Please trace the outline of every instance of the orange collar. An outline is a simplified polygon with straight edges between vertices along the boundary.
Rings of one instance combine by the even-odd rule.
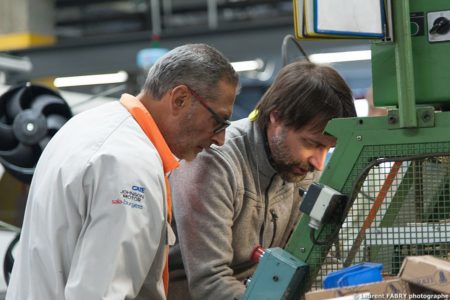
[[[120,101],[130,113],[138,123],[146,135],[153,144],[157,150],[162,160],[163,164],[164,172],[167,173],[179,166],[179,163],[173,154],[168,146],[157,125],[152,117],[150,113],[144,106],[137,98],[131,95],[127,94],[123,94]]]

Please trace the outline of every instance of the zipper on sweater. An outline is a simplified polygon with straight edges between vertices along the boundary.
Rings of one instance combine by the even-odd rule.
[[[259,242],[262,247],[263,245],[265,224],[268,216],[269,206],[269,190],[272,184],[274,179],[277,174],[275,173],[271,178],[269,184],[265,190],[265,207],[264,218],[260,231],[260,235]]]
[[[277,230],[277,223],[278,215],[276,213],[275,209],[270,209],[270,213],[272,217],[271,221],[273,224],[273,231],[272,238],[270,243],[269,248],[272,247],[274,242]]]

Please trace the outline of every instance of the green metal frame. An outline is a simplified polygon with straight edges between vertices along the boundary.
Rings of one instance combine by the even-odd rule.
[[[332,120],[326,128],[326,132],[337,137],[338,143],[334,152],[321,178],[320,182],[345,194],[352,195],[353,183],[362,173],[366,166],[378,158],[396,158],[420,154],[432,156],[442,153],[450,153],[450,140],[448,131],[450,127],[450,112],[436,112],[434,116],[434,127],[405,128],[392,130],[388,123],[389,117],[376,117],[341,119]],[[331,245],[321,246],[313,244],[308,234],[309,230],[309,216],[303,214],[286,247],[286,251],[310,265],[310,284],[304,287],[308,289],[316,276]],[[334,231],[334,225],[323,226],[318,238],[322,240],[328,238],[330,233]],[[373,154],[373,161],[367,161],[367,155],[367,151]],[[401,201],[400,194],[394,201]]]
[[[373,94],[376,106],[410,106],[401,112],[405,114],[403,119],[406,125],[414,121],[414,104],[432,104],[448,102],[450,91],[450,71],[450,60],[448,56],[450,51],[448,42],[428,42],[427,28],[428,28],[426,14],[430,12],[450,10],[450,3],[445,0],[416,0],[404,1],[392,0],[394,20],[394,42],[380,42],[372,45]],[[419,33],[411,34],[409,12],[415,15],[413,20],[416,25],[422,29]],[[410,98],[412,100],[406,104],[401,98]],[[397,94],[397,89],[401,89],[401,95]]]
[[[445,0],[413,0],[409,1],[393,0],[394,41],[377,43],[372,46],[372,65],[375,103],[379,105],[396,105],[398,109],[391,110],[387,117],[376,117],[341,119],[332,120],[326,128],[326,132],[336,137],[338,142],[334,152],[321,178],[321,183],[353,197],[349,200],[352,204],[360,187],[353,185],[367,171],[367,167],[378,158],[399,158],[417,155],[427,155],[431,156],[450,154],[450,112],[435,112],[432,106],[416,106],[416,103],[428,104],[446,101],[450,103],[450,75],[446,66],[450,66],[448,55],[450,51],[450,43],[431,44],[426,41],[427,34],[412,39],[410,28],[410,4],[414,11],[429,11],[450,10],[450,3]],[[322,246],[314,244],[309,237],[309,216],[303,214],[286,247],[286,251],[310,265],[310,275],[303,292],[308,291],[318,274],[331,245]],[[339,224],[325,225],[320,229],[317,240],[334,239],[330,235]],[[444,78],[424,78],[422,73],[430,75],[434,70]],[[441,56],[441,60],[427,58],[436,53]],[[399,193],[393,201],[403,201]],[[432,85],[435,89],[431,91],[427,85]],[[385,218],[384,224],[391,222]],[[438,85],[432,81],[437,79]],[[415,93],[419,91],[419,99]],[[429,52],[424,54],[424,50]]]

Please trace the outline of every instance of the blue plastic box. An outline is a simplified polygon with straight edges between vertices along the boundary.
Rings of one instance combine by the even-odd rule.
[[[323,284],[324,288],[334,288],[350,286],[369,283],[375,282],[382,281],[382,275],[381,273],[384,266],[380,263],[376,263],[364,262],[333,272],[329,273],[323,280]]]

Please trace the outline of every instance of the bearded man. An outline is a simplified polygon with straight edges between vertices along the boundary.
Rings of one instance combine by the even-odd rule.
[[[224,145],[210,147],[191,162],[184,162],[170,177],[177,233],[179,243],[171,250],[171,262],[169,299],[240,299],[245,290],[244,280],[254,273],[256,265],[250,258],[255,247],[260,245],[264,248],[284,247],[299,217],[300,187],[306,189],[319,175],[324,166],[327,151],[337,143],[335,137],[322,133],[329,119],[356,116],[351,90],[339,74],[332,67],[308,62],[295,62],[284,67],[249,117],[232,123],[226,133]]]

